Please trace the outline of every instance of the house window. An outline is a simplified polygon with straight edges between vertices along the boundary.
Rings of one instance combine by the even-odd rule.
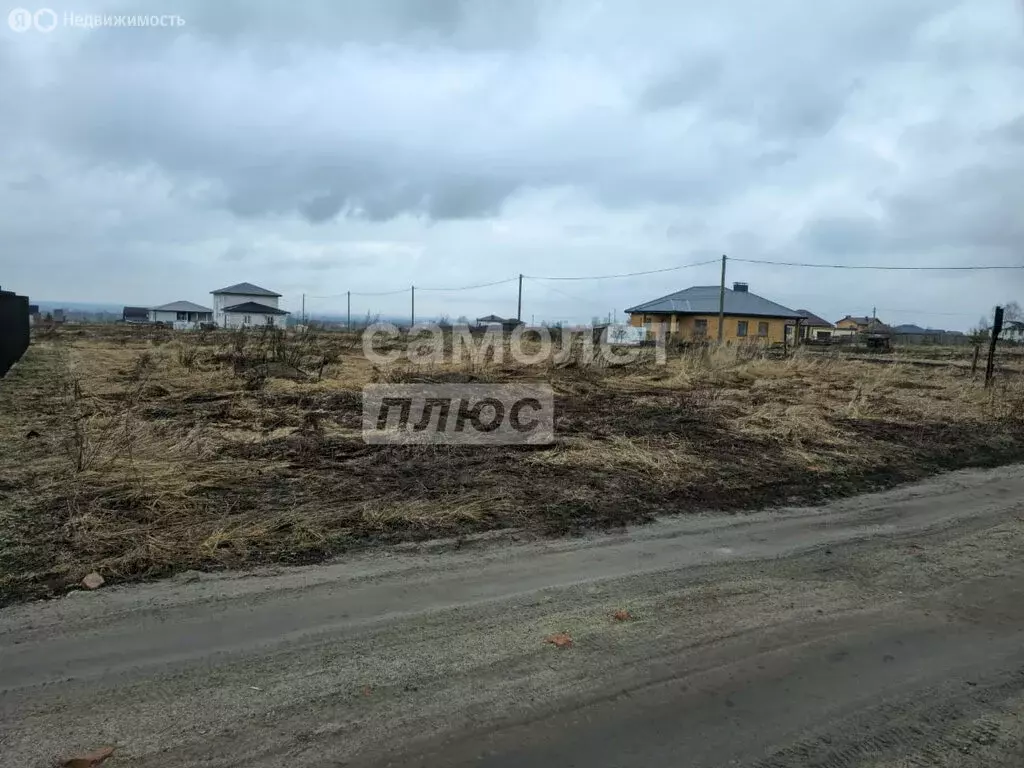
[[[243,322],[246,324],[251,324],[251,316],[249,315],[244,315],[243,318]]]
[[[737,326],[737,337],[746,337],[748,334],[748,321],[738,321]]]
[[[706,337],[708,332],[708,319],[694,319],[694,337]]]
[[[187,319],[187,313],[185,312],[178,312],[177,311],[176,316],[177,321],[186,321]]]
[[[758,336],[763,337],[767,337],[769,333],[769,323],[763,321],[758,323]]]

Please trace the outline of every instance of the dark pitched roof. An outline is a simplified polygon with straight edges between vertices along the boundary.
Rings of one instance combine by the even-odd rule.
[[[273,292],[259,286],[247,282],[243,282],[211,292],[213,294],[255,295],[273,297],[280,297],[281,294]]]
[[[836,322],[843,322],[849,320],[855,321],[858,325],[867,325],[872,322],[872,318],[867,316],[850,316],[848,315]]]
[[[148,318],[148,309],[143,307],[124,306],[122,316],[124,318],[130,317]]]
[[[246,302],[239,304],[225,307],[222,312],[250,314],[287,315],[289,312],[265,305],[254,302]]]
[[[720,286],[696,286],[626,309],[626,313],[671,314],[718,314]],[[802,317],[793,310],[749,292],[725,289],[725,314],[796,319]]]
[[[519,322],[513,318],[503,318],[494,314],[478,318],[477,319],[477,323],[485,324],[488,323],[499,323],[503,324],[508,323],[514,323]]]
[[[187,301],[178,301],[153,308],[158,311],[193,312],[212,313],[212,309]]]
[[[797,314],[801,315],[804,319],[804,326],[823,327],[832,328],[833,324],[826,320],[805,309],[798,309]]]

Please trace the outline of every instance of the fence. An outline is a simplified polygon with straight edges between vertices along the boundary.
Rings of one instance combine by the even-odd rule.
[[[0,290],[0,377],[4,376],[13,364],[19,360],[28,347],[30,334],[29,307],[28,298],[9,291]]]

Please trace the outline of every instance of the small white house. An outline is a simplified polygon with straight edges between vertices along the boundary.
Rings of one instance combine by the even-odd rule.
[[[289,313],[278,308],[278,301],[281,295],[250,283],[244,282],[212,292],[214,321],[219,327],[230,328],[266,326],[284,327],[286,318]]]
[[[213,311],[209,308],[187,301],[177,301],[147,310],[149,322],[160,322],[168,324],[184,323],[190,325],[213,322]]]

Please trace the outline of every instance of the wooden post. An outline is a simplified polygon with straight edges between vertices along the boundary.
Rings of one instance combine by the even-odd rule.
[[[973,359],[971,368],[971,372],[972,376],[976,374],[976,372],[980,356],[981,348],[980,344],[975,344],[974,351]]]
[[[415,326],[415,287],[411,285],[411,325]]]
[[[996,307],[993,326],[991,332],[990,344],[986,368],[985,387],[990,387],[994,373],[994,358],[999,334],[1002,329],[1004,311],[1002,307]]]
[[[352,328],[351,321],[351,291],[347,291],[347,328],[350,332]]]
[[[724,320],[726,268],[727,256],[723,254],[721,265],[721,274],[720,287],[719,306],[718,329],[717,339],[720,346],[724,340]]]

